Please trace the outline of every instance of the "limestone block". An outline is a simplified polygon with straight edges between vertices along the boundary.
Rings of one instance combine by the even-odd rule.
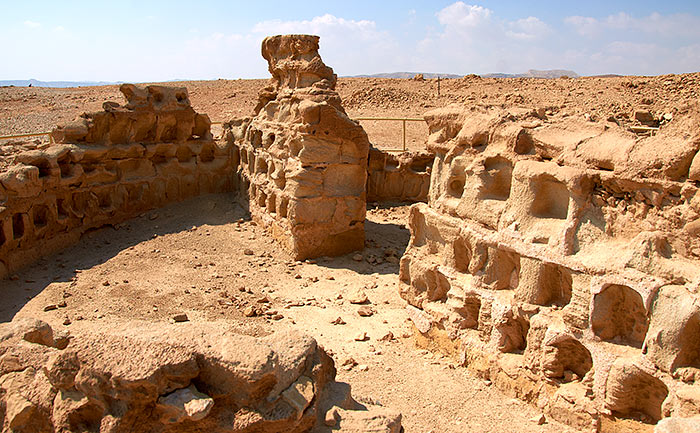
[[[671,417],[660,420],[654,428],[654,433],[700,433],[700,416],[697,415],[691,418]]]
[[[605,406],[615,413],[622,415],[629,415],[635,412],[640,412],[646,415],[650,421],[657,422],[661,417],[661,405],[668,393],[668,389],[662,381],[647,372],[630,359],[619,358],[613,363],[608,376],[605,392]]]
[[[340,162],[340,145],[330,142],[318,139],[314,137],[302,136],[300,140],[301,149],[298,156],[302,164],[316,164],[323,163],[332,164]]]
[[[359,165],[341,164],[328,165],[324,172],[323,181],[323,194],[328,197],[360,197],[364,195],[366,180],[366,171],[365,167]]]
[[[353,417],[352,400],[346,389],[343,393],[334,379],[335,373],[331,358],[311,338],[292,330],[260,339],[224,332],[213,323],[188,323],[169,329],[146,323],[134,323],[102,330],[87,328],[73,333],[70,348],[60,350],[21,341],[25,326],[18,322],[0,325],[0,353],[12,353],[20,371],[0,372],[0,404],[4,429],[14,431],[79,431],[87,425],[116,428],[120,431],[143,431],[199,430],[212,432],[277,431],[309,431],[324,419],[324,411],[336,403],[348,408],[342,415],[349,425],[362,431],[381,425],[393,425],[391,432],[400,430],[400,415],[393,417],[393,423],[380,422],[380,413],[364,406],[366,418],[364,424]],[[0,357],[0,366],[6,366],[5,359]]]
[[[21,164],[16,164],[6,171],[0,174],[0,181],[5,189],[20,198],[33,197],[38,195],[42,189],[43,183],[39,177],[40,171],[38,167]]]
[[[669,285],[661,288],[653,304],[649,329],[644,343],[646,350],[646,357],[664,371],[670,372],[683,367],[692,367],[700,369],[700,306],[697,295],[688,292],[685,287]]]
[[[307,224],[326,223],[331,221],[336,210],[336,205],[335,201],[318,198],[303,199],[292,201],[289,206],[288,213],[288,217],[296,223],[301,224]]]
[[[209,413],[214,405],[214,400],[205,394],[198,391],[194,385],[190,385],[189,387],[176,390],[171,393],[158,398],[158,409],[162,410],[164,414],[161,419],[167,424],[179,423],[186,420],[193,421],[198,421],[206,417]]]
[[[695,154],[695,155],[690,166],[688,177],[690,180],[699,181],[700,181],[700,152],[699,152]]]

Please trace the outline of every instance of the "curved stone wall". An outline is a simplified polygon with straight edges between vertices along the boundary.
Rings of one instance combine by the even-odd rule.
[[[124,84],[121,89],[129,101],[123,108],[112,102],[104,103],[105,111],[83,115],[73,123],[56,128],[53,133],[57,142],[43,149],[17,154],[13,167],[0,174],[0,278],[40,258],[75,242],[88,230],[110,224],[116,224],[150,209],[200,194],[235,190],[235,168],[230,145],[211,139],[208,117],[195,113],[190,106],[186,89],[151,86],[144,89]]]
[[[427,202],[430,183],[430,173],[435,155],[427,151],[415,152],[405,152],[398,154],[388,152],[372,147],[369,153],[367,189],[367,202],[376,202],[390,201],[397,202]]]

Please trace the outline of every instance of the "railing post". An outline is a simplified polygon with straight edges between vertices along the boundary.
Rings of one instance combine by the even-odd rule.
[[[404,119],[402,119],[402,130],[403,146],[403,150],[405,153],[406,149],[406,120]]]

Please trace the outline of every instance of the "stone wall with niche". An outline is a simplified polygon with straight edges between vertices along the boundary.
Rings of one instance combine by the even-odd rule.
[[[86,231],[109,224],[113,225],[151,209],[201,194],[235,190],[235,161],[229,145],[212,139],[209,118],[191,109],[186,89],[157,86],[139,87],[125,83],[120,89],[128,101],[124,106],[111,102],[104,102],[104,111],[83,114],[76,121],[57,127],[52,133],[55,143],[42,148],[18,154],[10,169],[0,174],[0,279],[39,258],[77,242]]]
[[[323,63],[318,53],[319,37],[308,35],[286,35],[265,38],[262,45],[262,55],[267,60],[272,77],[270,85],[259,92],[259,101],[252,118],[235,119],[225,124],[224,141],[236,147],[240,166],[237,174],[240,180],[242,198],[247,202],[253,218],[270,228],[274,236],[295,259],[339,255],[364,248],[364,225],[366,206],[366,187],[369,141],[362,127],[347,116],[335,89],[336,77],[332,69]]]
[[[611,431],[620,421],[653,424],[666,416],[692,416],[700,406],[700,341],[696,332],[700,325],[700,196],[694,167],[700,145],[698,108],[693,108],[652,136],[639,136],[610,122],[594,122],[573,117],[547,117],[527,108],[464,107],[455,105],[425,113],[430,132],[428,150],[435,152],[428,203],[414,204],[409,217],[411,240],[400,265],[401,294],[418,333],[426,338],[448,338],[456,348],[462,364],[512,395],[535,403],[551,416],[580,428]]]

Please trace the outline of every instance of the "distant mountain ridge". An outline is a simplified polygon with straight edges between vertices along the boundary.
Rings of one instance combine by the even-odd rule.
[[[0,87],[14,86],[17,87],[47,87],[58,88],[81,87],[111,85],[120,84],[124,82],[86,81],[42,81],[34,79],[27,80],[0,80]],[[494,73],[480,75],[485,78],[544,78],[548,79],[566,76],[574,79],[580,76],[573,71],[556,69],[550,70],[536,70],[530,69],[526,73],[518,74]],[[442,73],[410,72],[393,72],[391,73],[366,74],[360,75],[350,76],[350,78],[389,78],[410,79],[417,75],[422,74],[425,79],[439,78],[461,78],[465,75]],[[188,80],[177,79],[173,80],[161,81],[164,82],[192,81]]]
[[[549,79],[560,78],[565,76],[571,78],[578,78],[579,76],[576,72],[569,70],[554,69],[550,70],[538,70],[530,69],[525,73],[517,74],[495,73],[484,74],[482,77],[489,78],[542,78]]]
[[[576,78],[580,76],[575,72],[570,70],[555,69],[549,70],[537,70],[531,69],[524,73],[518,74],[496,73],[483,74],[482,77],[487,78],[542,78],[549,79],[558,78],[565,76],[572,78]],[[465,75],[441,73],[411,72],[393,72],[391,73],[368,74],[352,76],[351,78],[396,78],[405,79],[412,78],[417,75],[422,74],[424,78],[450,78],[460,78]]]
[[[116,82],[90,81],[42,81],[34,79],[30,79],[28,80],[0,80],[0,86],[4,86],[27,87],[31,84],[32,87],[44,87],[61,88],[76,87],[99,86],[105,85],[120,84]]]
[[[441,73],[410,72],[393,72],[391,73],[365,74],[352,76],[348,78],[394,78],[405,79],[412,78],[417,75],[422,74],[424,78],[428,79],[431,78],[437,78],[438,76],[441,78],[460,78],[464,75]]]

